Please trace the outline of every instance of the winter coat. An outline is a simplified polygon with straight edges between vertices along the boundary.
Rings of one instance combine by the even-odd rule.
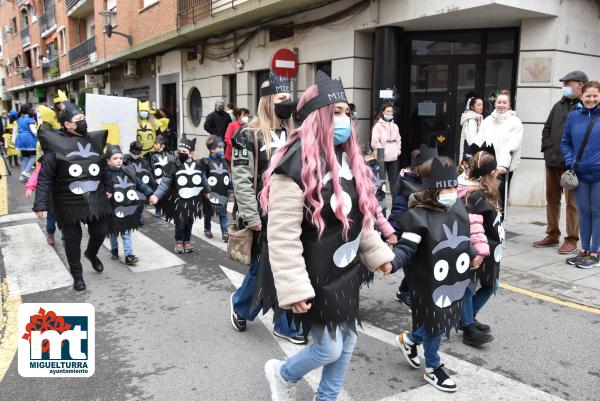
[[[579,103],[579,99],[571,99],[564,97],[556,102],[552,108],[542,131],[542,135],[541,150],[544,154],[545,165],[552,167],[564,167],[565,165],[563,156],[561,150],[561,140],[564,130],[565,123],[568,115]]]
[[[372,130],[371,145],[372,149],[384,149],[384,161],[388,162],[397,160],[401,152],[401,139],[398,126],[392,121],[388,122],[381,118],[374,126]]]
[[[225,158],[230,164],[232,160],[232,138],[235,133],[240,129],[243,124],[237,120],[230,123],[227,128],[224,139],[225,147]]]
[[[232,121],[230,116],[227,112],[223,111],[216,110],[207,115],[204,126],[204,130],[211,134],[219,137],[224,141],[225,134],[228,126]]]
[[[561,142],[561,150],[567,167],[572,168],[580,148],[582,144],[585,133],[589,124],[594,117],[600,120],[600,104],[592,109],[587,109],[579,107],[569,113],[566,122]],[[579,180],[583,182],[594,183],[600,181],[600,121],[596,121],[576,172]]]
[[[461,115],[461,119],[460,123],[462,127],[460,140],[459,141],[459,157],[463,159],[465,143],[470,146],[475,142],[475,143],[480,145],[482,141],[480,140],[479,135],[479,129],[481,125],[483,119],[482,115],[471,110],[467,110]]]
[[[490,256],[490,251],[487,238],[485,234],[485,230],[483,226],[483,217],[478,214],[473,214],[469,213],[470,231],[471,244],[477,253],[478,256]]]
[[[494,110],[491,115],[485,118],[482,123],[480,129],[480,135],[484,142],[493,144],[496,153],[496,157],[498,166],[505,167],[511,171],[515,171],[520,163],[521,155],[521,149],[523,137],[523,126],[520,120],[512,110],[501,114]]]

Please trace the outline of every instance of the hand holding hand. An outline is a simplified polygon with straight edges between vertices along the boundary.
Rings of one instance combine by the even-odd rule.
[[[507,169],[506,168],[502,166],[498,166],[497,169],[498,173],[501,174],[505,174],[507,173]]]
[[[38,212],[34,212],[36,213],[36,217],[40,220],[43,220],[45,216],[46,212],[44,211],[36,211]]]
[[[386,241],[387,244],[392,246],[396,244],[398,241],[397,236],[394,234],[393,234],[387,238]]]
[[[483,262],[484,257],[480,255],[478,255],[472,260],[471,265],[471,269],[473,270],[477,269],[481,266],[482,260]]]
[[[378,268],[377,271],[382,272],[384,276],[389,276],[392,271],[392,266],[391,262],[388,262]]]
[[[158,199],[155,195],[151,195],[149,198],[149,204],[152,205],[156,205],[158,201]]]
[[[311,307],[311,304],[308,304],[306,299],[305,301],[295,302],[297,303],[292,304],[292,312],[296,314],[302,314],[308,312]]]

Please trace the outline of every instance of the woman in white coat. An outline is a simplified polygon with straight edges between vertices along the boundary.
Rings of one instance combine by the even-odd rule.
[[[507,189],[505,189],[507,182],[510,183],[513,173],[517,168],[520,162],[523,136],[523,126],[521,121],[511,107],[510,93],[507,89],[499,92],[495,101],[495,109],[490,116],[486,117],[482,123],[480,129],[480,137],[488,144],[493,144],[495,150],[498,168],[500,182],[501,206],[507,205]]]

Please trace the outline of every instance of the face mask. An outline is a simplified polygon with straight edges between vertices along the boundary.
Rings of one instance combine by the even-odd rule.
[[[87,122],[84,120],[79,120],[81,121],[77,121],[76,124],[75,132],[82,136],[86,134],[87,132]]]
[[[351,134],[351,123],[349,117],[334,117],[334,144],[339,145],[346,142],[349,138]]]
[[[383,116],[386,121],[391,121],[393,118],[393,114],[384,114]]]
[[[573,95],[573,90],[571,87],[567,86],[563,86],[561,89],[562,90],[562,94],[564,97],[571,98]]]
[[[289,119],[291,117],[293,110],[293,106],[294,108],[292,101],[288,99],[276,104],[275,105],[274,110],[277,117],[283,120]]]
[[[219,159],[224,157],[224,151],[222,150],[218,151],[215,154],[216,157],[219,158]]]
[[[247,116],[243,116],[245,117],[242,117],[240,121],[242,122],[240,123],[247,124],[249,121],[249,117]]]
[[[438,202],[446,206],[451,207],[456,203],[457,199],[457,193],[455,192],[453,193],[440,194],[438,197]]]
[[[179,161],[183,163],[184,162],[188,160],[189,156],[188,154],[182,153],[178,153],[178,157]]]
[[[149,115],[149,112],[145,111],[140,111],[142,112],[139,112],[140,117],[143,119],[147,119]]]
[[[225,106],[221,105],[219,107],[218,105],[218,109],[219,111],[223,111],[225,110]]]

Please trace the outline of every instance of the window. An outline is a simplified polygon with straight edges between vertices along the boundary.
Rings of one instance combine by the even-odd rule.
[[[142,5],[143,9],[144,8],[148,7],[156,3],[158,3],[159,0],[143,0]]]
[[[11,20],[11,28],[13,35],[17,35],[17,18],[15,17],[14,16]]]
[[[31,50],[33,59],[36,67],[38,67],[40,66],[39,47],[40,46],[33,46]]]
[[[315,64],[315,78],[316,76],[317,71],[322,71],[328,75],[330,77],[331,77],[332,71],[332,65],[331,61],[323,61],[325,62],[320,62]]]
[[[59,42],[61,49],[61,54],[64,55],[67,53],[66,36],[64,27],[59,30]]]
[[[260,89],[263,82],[268,80],[269,78],[269,70],[260,70],[255,72],[256,82],[256,109],[258,106],[258,104],[260,100]]]
[[[106,5],[105,9],[108,11],[112,11],[117,12],[117,1],[115,0],[106,0]],[[112,26],[114,29],[117,25],[117,15],[113,15],[111,18]]]
[[[233,104],[237,104],[237,78],[236,74],[233,74],[228,76],[228,98],[229,102]]]
[[[195,127],[199,127],[202,117],[202,98],[199,90],[195,87],[193,87],[190,92],[189,97],[189,114],[192,122]]]

